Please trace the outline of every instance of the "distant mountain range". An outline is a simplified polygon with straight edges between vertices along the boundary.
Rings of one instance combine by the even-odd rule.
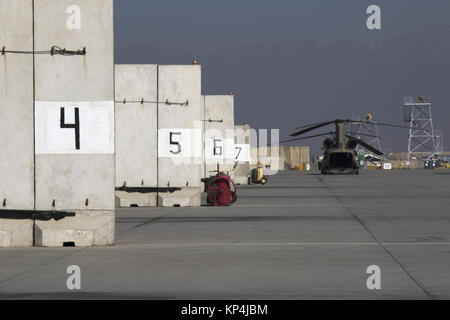
[[[372,113],[375,121],[401,124],[403,119],[402,105],[404,96],[416,96],[421,92],[432,102],[435,127],[444,130],[444,138],[450,135],[450,25],[440,25],[419,33],[394,36],[383,41],[372,43],[353,41],[338,41],[322,44],[311,41],[280,41],[270,46],[254,44],[230,48],[220,48],[208,53],[185,51],[181,48],[164,48],[153,46],[150,39],[145,43],[131,47],[116,47],[116,63],[189,64],[195,56],[203,68],[203,94],[227,94],[231,89],[236,95],[235,113],[236,123],[247,123],[256,128],[281,128],[280,137],[285,137],[297,126],[323,120],[354,117]],[[407,130],[380,128],[383,146],[395,151],[407,151]],[[312,145],[312,152],[318,153],[320,140],[304,140],[300,144]]]

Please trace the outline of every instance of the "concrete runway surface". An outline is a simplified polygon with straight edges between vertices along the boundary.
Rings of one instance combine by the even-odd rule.
[[[282,172],[271,178],[266,186],[239,186],[237,202],[232,207],[170,208],[137,208],[117,209],[116,230],[116,245],[109,247],[0,249],[0,299],[128,298],[143,299],[417,299],[450,299],[450,170],[420,170],[416,171],[362,171],[359,176],[324,176],[314,173]],[[81,290],[69,291],[66,286],[66,268],[72,264],[81,267]],[[365,283],[370,275],[365,272],[369,265],[378,265],[381,269],[381,290],[369,290]]]

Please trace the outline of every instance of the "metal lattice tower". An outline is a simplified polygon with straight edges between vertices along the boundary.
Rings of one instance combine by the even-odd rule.
[[[432,158],[436,155],[440,153],[438,149],[439,147],[436,143],[436,137],[433,126],[431,103],[424,100],[423,96],[419,95],[419,102],[414,102],[413,97],[404,97],[404,122],[410,127],[408,143],[408,161],[411,157],[415,157],[418,159],[427,160]]]
[[[379,134],[378,125],[375,123],[351,123],[351,129],[352,135],[361,140],[381,151],[381,144]],[[357,151],[364,150],[367,154],[372,154],[372,152],[367,150],[359,144],[356,148]],[[364,120],[368,122],[372,122],[373,118],[371,114],[367,114]],[[354,119],[359,121],[362,119]]]
[[[444,140],[443,135],[443,130],[434,130],[435,142],[436,155],[442,155],[444,150],[443,144]]]

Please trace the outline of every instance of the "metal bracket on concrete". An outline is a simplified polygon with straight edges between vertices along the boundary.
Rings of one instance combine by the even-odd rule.
[[[60,55],[67,56],[82,55],[86,55],[87,51],[85,46],[82,50],[66,50],[65,48],[61,48],[57,46],[52,46],[50,50],[46,51],[24,51],[10,50],[6,50],[5,46],[4,45],[1,51],[1,54],[4,55],[7,53],[20,54],[41,54]]]
[[[207,122],[214,123],[212,122],[219,123],[223,123],[223,119],[219,120],[206,119],[208,120],[202,120],[202,121]]]
[[[76,212],[56,211],[49,211],[27,210],[0,210],[0,219],[9,219],[24,220],[29,219],[41,221],[48,221],[52,219],[58,221],[67,217],[74,217]]]
[[[129,193],[137,192],[138,193],[157,193],[155,192],[162,193],[168,193],[166,192],[172,193],[181,190],[181,188],[171,187],[129,187],[123,186],[121,187],[116,187],[115,191],[123,191]]]
[[[172,105],[187,106],[189,105],[189,101],[188,100],[185,102],[171,102],[168,100],[162,102],[160,101],[152,101],[144,100],[144,98],[140,99],[142,100],[130,100],[124,99],[120,101],[117,101],[116,99],[115,103],[119,103],[126,104],[131,103],[150,104],[163,104],[171,106]]]

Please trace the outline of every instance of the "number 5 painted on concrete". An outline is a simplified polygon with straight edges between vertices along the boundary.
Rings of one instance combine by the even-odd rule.
[[[177,135],[181,136],[181,133],[179,132],[170,132],[170,144],[173,145],[177,145],[178,148],[177,151],[173,151],[171,150],[169,151],[173,154],[177,154],[181,153],[181,146],[179,142],[173,141],[173,135]]]

